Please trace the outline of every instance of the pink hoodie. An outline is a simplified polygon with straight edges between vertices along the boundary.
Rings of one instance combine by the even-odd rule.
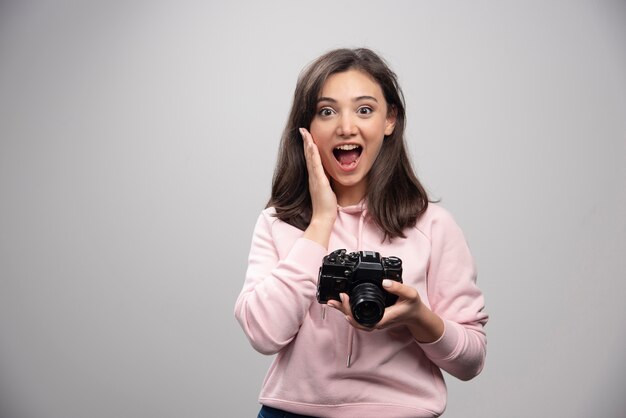
[[[482,293],[476,286],[475,266],[462,232],[447,211],[432,203],[414,227],[405,231],[406,237],[383,242],[381,231],[368,216],[364,205],[339,208],[328,249],[302,237],[302,231],[273,217],[274,209],[265,209],[259,217],[254,231],[245,283],[236,303],[235,315],[254,348],[265,355],[278,353],[266,376],[259,400],[263,404],[301,414],[323,417],[431,417],[440,415],[446,406],[446,388],[440,368],[462,380],[470,379],[482,371],[486,351],[486,338],[483,327],[487,321]],[[397,256],[403,260],[403,283],[417,289],[424,303],[445,320],[445,332],[438,342],[419,344],[405,327],[400,327],[370,332],[358,330],[349,325],[341,313],[316,302],[317,279],[322,258],[331,251],[341,247],[350,251],[364,250],[377,251],[383,256]]]

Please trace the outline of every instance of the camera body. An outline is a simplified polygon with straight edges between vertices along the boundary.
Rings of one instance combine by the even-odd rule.
[[[383,318],[385,308],[394,304],[397,300],[398,296],[387,292],[382,286],[382,279],[388,279],[402,283],[402,261],[397,257],[381,257],[378,252],[370,251],[363,251],[347,253],[345,249],[339,249],[324,257],[319,273],[317,293],[317,299],[319,303],[326,303],[332,299],[340,301],[340,293],[348,293],[350,300],[350,304],[353,316],[358,323],[371,328]]]

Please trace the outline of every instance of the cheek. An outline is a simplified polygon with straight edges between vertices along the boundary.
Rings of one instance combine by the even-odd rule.
[[[332,129],[331,129],[323,124],[316,123],[312,123],[310,127],[310,131],[316,143],[318,144],[329,141],[332,134]]]
[[[382,146],[382,142],[381,142],[370,148],[373,152],[369,155],[370,163],[371,164],[373,164],[378,157],[378,156],[380,153]]]

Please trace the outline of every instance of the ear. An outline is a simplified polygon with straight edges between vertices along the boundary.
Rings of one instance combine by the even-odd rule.
[[[397,116],[397,111],[395,107],[396,106],[390,106],[389,110],[388,110],[386,119],[385,124],[385,136],[388,136],[392,134],[394,130],[396,122]]]

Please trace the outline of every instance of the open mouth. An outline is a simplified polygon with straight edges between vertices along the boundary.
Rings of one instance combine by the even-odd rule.
[[[348,168],[353,166],[357,163],[360,156],[362,152],[362,148],[358,145],[352,144],[344,144],[333,149],[333,154],[341,166]]]

